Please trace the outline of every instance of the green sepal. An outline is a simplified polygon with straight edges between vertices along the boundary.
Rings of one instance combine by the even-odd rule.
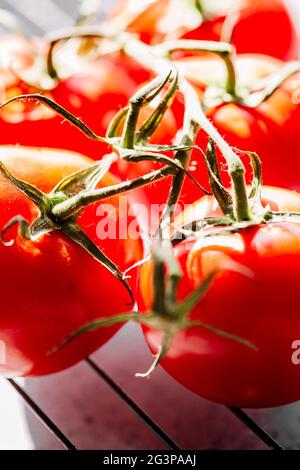
[[[112,164],[116,160],[116,156],[114,154],[110,154],[105,156],[99,161],[95,164],[84,169],[74,173],[68,176],[61,180],[51,192],[50,195],[54,195],[56,193],[62,193],[68,198],[74,196],[83,191],[89,191],[95,189],[99,183],[105,175],[109,170]]]
[[[23,101],[37,101],[42,103],[54,111],[65,119],[70,123],[76,127],[88,137],[92,140],[109,143],[106,138],[99,136],[88,127],[82,120],[78,118],[54,101],[46,96],[40,94],[34,93],[36,94],[28,94],[16,96],[6,101],[0,105],[0,109],[1,109],[13,102],[20,100]]]
[[[78,245],[83,249],[110,272],[115,277],[121,282],[128,292],[132,303],[134,302],[134,298],[131,289],[123,275],[116,264],[101,251],[95,244],[77,224],[68,221],[60,226],[61,232]]]

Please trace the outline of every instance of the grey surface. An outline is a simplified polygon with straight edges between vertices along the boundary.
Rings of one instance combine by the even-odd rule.
[[[38,35],[42,35],[47,31],[73,25],[78,15],[80,0],[0,0],[0,7],[18,15],[22,25],[27,33]],[[114,0],[101,0],[101,11],[99,16],[104,15],[114,2]]]
[[[95,355],[95,360],[182,446],[187,449],[263,449],[264,445],[224,407],[205,401],[186,390],[159,368],[149,381],[134,378],[134,372],[146,369],[151,359],[149,352],[137,327],[128,325],[110,342]],[[164,447],[148,429],[88,367],[84,362],[67,371],[48,378],[26,380],[26,389],[80,449],[159,449]],[[46,0],[0,0],[0,7],[18,13],[22,24],[28,33],[40,35],[49,30],[72,25],[76,17],[79,1],[73,0],[50,1]],[[251,411],[250,413],[271,435],[288,448],[300,449],[300,403],[272,410]],[[29,428],[37,449],[53,449],[60,448],[59,444],[45,431],[31,414],[27,413]],[[102,0],[103,10],[112,5],[112,1]],[[294,0],[289,0],[290,5],[297,6]]]

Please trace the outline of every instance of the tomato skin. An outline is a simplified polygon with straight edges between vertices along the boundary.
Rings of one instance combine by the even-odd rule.
[[[214,280],[208,292],[191,313],[189,318],[202,321],[252,342],[258,349],[254,351],[231,340],[223,338],[203,328],[194,327],[177,334],[167,354],[161,362],[162,367],[177,380],[200,396],[229,406],[263,408],[283,405],[299,399],[300,393],[300,377],[298,367],[292,363],[292,344],[300,336],[300,321],[298,313],[298,279],[300,256],[300,225],[295,223],[280,223],[254,227],[232,235],[206,238],[203,242],[190,240],[180,243],[176,249],[176,254],[183,271],[183,280],[179,294],[180,299],[188,295],[214,268],[221,267],[221,271]],[[146,311],[151,307],[152,289],[149,263],[141,271],[141,309]],[[281,209],[298,206],[299,211],[300,196],[293,193],[289,202],[288,191],[272,188],[268,194],[274,196],[273,205]],[[162,332],[144,327],[145,338],[152,352],[156,353],[161,342]],[[213,199],[204,198],[196,204],[198,213],[203,213],[207,216],[215,213]],[[250,270],[249,276],[229,269],[231,261],[237,262]]]
[[[253,151],[258,154],[262,162],[264,184],[296,190],[300,190],[298,149],[300,144],[297,123],[300,117],[299,94],[300,74],[294,74],[280,86],[272,96],[254,109],[238,103],[224,103],[208,109],[206,114],[219,132],[231,146],[244,151]],[[212,57],[195,59],[191,58],[184,59],[177,62],[180,69],[185,72],[190,81],[196,86],[201,100],[208,84],[213,79],[222,83],[225,78],[224,64]],[[236,64],[238,83],[240,87],[252,85],[278,71],[284,65],[281,61],[263,56],[246,54],[237,56]],[[203,160],[198,152],[193,152],[190,169],[193,175],[207,188],[207,172]],[[198,189],[187,180],[182,196],[182,201],[190,203],[198,199],[199,195]],[[221,175],[225,185],[229,185],[229,178],[223,158],[218,151],[218,156],[221,163]],[[208,138],[206,134],[200,131],[197,142],[202,149],[206,149]],[[252,173],[248,157],[244,155],[243,160],[246,167],[247,183],[250,183]]]
[[[99,135],[104,136],[109,125],[112,119],[121,108],[128,105],[128,101],[142,83],[150,78],[150,74],[140,67],[130,58],[120,56],[116,54],[107,58],[103,57],[86,65],[82,63],[82,70],[66,79],[59,82],[56,88],[52,91],[52,95],[55,101],[77,116],[78,116]],[[83,148],[78,149],[94,159],[98,159],[102,152],[106,152],[108,148],[106,144],[102,144],[98,142],[87,142],[88,138],[84,138]],[[84,150],[87,146],[87,152]]]
[[[284,4],[281,0],[242,0],[240,3],[240,13],[234,28],[231,42],[236,47],[237,53],[241,54],[246,53],[255,53],[268,55],[286,61],[298,58],[299,54],[299,49],[296,31],[291,18]],[[226,17],[222,16],[214,20],[209,20],[193,31],[187,33],[183,37],[187,39],[197,39],[219,41]],[[274,33],[280,30],[282,35],[279,41]]]
[[[280,86],[271,98],[255,108],[251,108],[239,103],[224,103],[207,109],[206,114],[219,132],[231,146],[244,151],[253,151],[258,154],[262,162],[264,183],[289,189],[300,190],[298,149],[300,145],[298,127],[300,107],[296,99],[299,94],[300,74],[295,74]],[[216,83],[225,83],[225,70],[223,62],[211,56],[198,58],[187,58],[176,61],[176,66],[183,72],[198,91],[199,99],[203,100],[204,93],[209,85],[213,86]],[[281,61],[269,57],[258,55],[247,54],[237,56],[236,67],[239,87],[245,87],[258,82],[277,72],[284,65]],[[209,191],[206,165],[199,151],[195,150],[191,156],[189,170],[194,177]],[[168,178],[146,189],[151,201],[162,204],[166,201],[172,179]],[[187,178],[180,197],[181,204],[189,204],[201,198],[201,190]],[[172,109],[178,128],[182,125],[183,104],[180,94],[176,99]],[[218,150],[218,157],[220,164],[221,175],[225,186],[229,184],[229,177],[223,157]],[[208,136],[200,130],[196,144],[205,150],[208,143]],[[251,182],[252,174],[249,159],[245,154],[242,158],[246,168],[247,184]],[[145,166],[149,171],[158,167],[148,162]],[[138,167],[132,166],[132,176]],[[141,175],[137,171],[136,176]]]
[[[104,136],[108,125],[117,111],[128,104],[128,100],[136,91],[142,85],[151,78],[150,74],[131,58],[116,53],[109,56],[80,63],[78,73],[73,73],[70,77],[60,80],[55,88],[46,94],[73,114],[79,117],[99,135]],[[93,141],[67,122],[44,106],[35,103],[18,101],[2,109],[0,115],[0,145],[7,145],[17,144],[36,147],[60,148],[80,152],[95,160],[100,159],[111,150],[109,146],[103,143]],[[27,43],[16,37],[2,37],[0,43],[0,56],[6,54],[8,63],[13,60],[16,69],[23,71],[32,65],[32,57]],[[124,179],[132,179],[143,175],[155,167],[159,167],[148,162],[136,164],[130,164],[120,161],[112,166],[111,170],[113,174]],[[34,93],[36,91],[11,74],[6,63],[0,70],[0,75],[6,86],[6,98],[21,94]],[[166,144],[171,142],[177,130],[177,125],[172,111],[168,110],[161,124],[151,139],[152,143]],[[136,190],[135,198],[149,207],[150,201],[160,203],[162,199],[158,191],[152,186],[144,190]],[[147,119],[154,109],[150,106],[141,110],[140,126]],[[44,43],[38,43],[39,47],[43,52],[46,47]]]
[[[6,363],[0,365],[0,374],[6,376],[34,376],[53,373],[71,366],[91,353],[111,338],[120,326],[114,326],[98,330],[81,336],[59,351],[49,355],[50,352],[79,327],[100,317],[108,317],[128,310],[130,299],[126,290],[118,280],[83,250],[57,231],[43,236],[36,241],[27,241],[17,233],[16,228],[12,228],[6,236],[15,239],[14,245],[9,247],[0,245],[0,256],[2,269],[0,274],[1,292],[0,338],[5,343],[6,353]],[[16,147],[0,147],[0,159],[18,177],[30,182],[43,191],[48,192],[64,177],[91,164],[91,160],[79,154],[61,151]],[[99,215],[100,203],[86,207],[78,220],[79,225],[100,248],[124,271],[142,256],[142,248],[140,239],[125,235],[128,229],[126,224],[123,238],[100,240],[97,235],[98,223],[104,218]],[[1,229],[13,216],[20,215],[32,222],[37,215],[37,210],[34,204],[2,177],[0,177],[0,225]],[[117,229],[125,224],[126,210],[118,208],[118,197],[104,201],[116,208]],[[108,173],[102,181],[101,186],[111,185],[117,180]],[[134,290],[136,280],[133,276],[130,282]],[[133,216],[128,216],[128,223],[134,220]]]
[[[296,30],[288,11],[282,0],[240,0],[235,2],[235,10],[238,14],[232,37],[232,43],[236,48],[238,53],[253,53],[264,54],[284,60],[292,60],[298,58],[299,52]],[[177,14],[182,14],[181,11],[173,8],[169,9],[171,0],[155,0],[142,12],[135,16],[128,6],[128,2],[121,0],[122,9],[129,10],[132,19],[129,23],[128,30],[137,33],[143,41],[150,43],[158,43],[164,40],[180,38],[190,39],[220,41],[226,17],[223,12],[211,19],[207,19],[198,27],[192,30],[183,24],[180,28],[180,18],[173,18]],[[224,10],[226,6],[225,0],[220,8]],[[280,31],[280,40],[277,36],[276,31]]]

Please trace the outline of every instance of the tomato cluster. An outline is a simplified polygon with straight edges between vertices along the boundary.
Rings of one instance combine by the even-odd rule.
[[[286,7],[282,0],[232,0],[212,1],[208,0],[191,2],[187,0],[171,0],[133,1],[121,0],[113,13],[120,20],[123,16],[129,31],[139,34],[142,40],[153,44],[169,39],[180,38],[215,41],[228,40],[233,43],[239,53],[256,53],[271,56],[283,60],[292,60],[297,58],[298,52],[297,34]],[[280,30],[280,39],[276,33]]]
[[[277,406],[300,398],[300,376],[292,360],[292,345],[300,333],[297,292],[300,251],[300,171],[298,122],[300,115],[300,71],[296,31],[282,0],[223,2],[204,1],[182,2],[179,10],[177,0],[130,2],[122,0],[109,21],[110,34],[78,26],[73,36],[60,38],[55,47],[45,41],[6,35],[0,39],[1,108],[0,113],[0,231],[1,288],[0,339],[5,344],[6,359],[0,370],[4,376],[49,374],[73,365],[109,340],[126,320],[141,322],[148,345],[158,361],[177,380],[199,395],[230,406],[255,407]],[[152,229],[137,210],[136,203],[145,205],[149,213],[154,204],[174,204],[178,216],[160,209],[152,245],[152,260],[146,260],[150,243],[142,243],[142,232]],[[140,315],[131,312],[133,301],[137,299]],[[175,233],[182,235],[182,240],[176,241]],[[213,194],[200,198],[202,191]]]

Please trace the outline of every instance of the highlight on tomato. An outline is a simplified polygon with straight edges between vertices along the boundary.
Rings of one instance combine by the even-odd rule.
[[[56,349],[70,332],[88,321],[92,321],[100,316],[109,317],[130,309],[132,305],[132,293],[135,289],[136,281],[134,274],[127,282],[123,278],[122,272],[142,257],[142,250],[138,224],[128,198],[122,200],[120,205],[120,196],[115,195],[102,201],[80,205],[81,191],[104,192],[107,187],[114,187],[117,181],[107,170],[111,162],[108,157],[99,165],[81,154],[60,150],[15,146],[1,146],[0,151],[1,170],[0,211],[1,242],[0,246],[1,274],[1,296],[0,339],[5,346],[5,363],[0,365],[0,373],[4,376],[36,376],[53,373],[73,365],[87,356],[109,340],[121,325],[111,326],[84,336],[75,344],[71,344],[60,350]],[[70,200],[77,204],[74,212],[66,207]],[[109,227],[113,230],[113,235],[108,233]]]

